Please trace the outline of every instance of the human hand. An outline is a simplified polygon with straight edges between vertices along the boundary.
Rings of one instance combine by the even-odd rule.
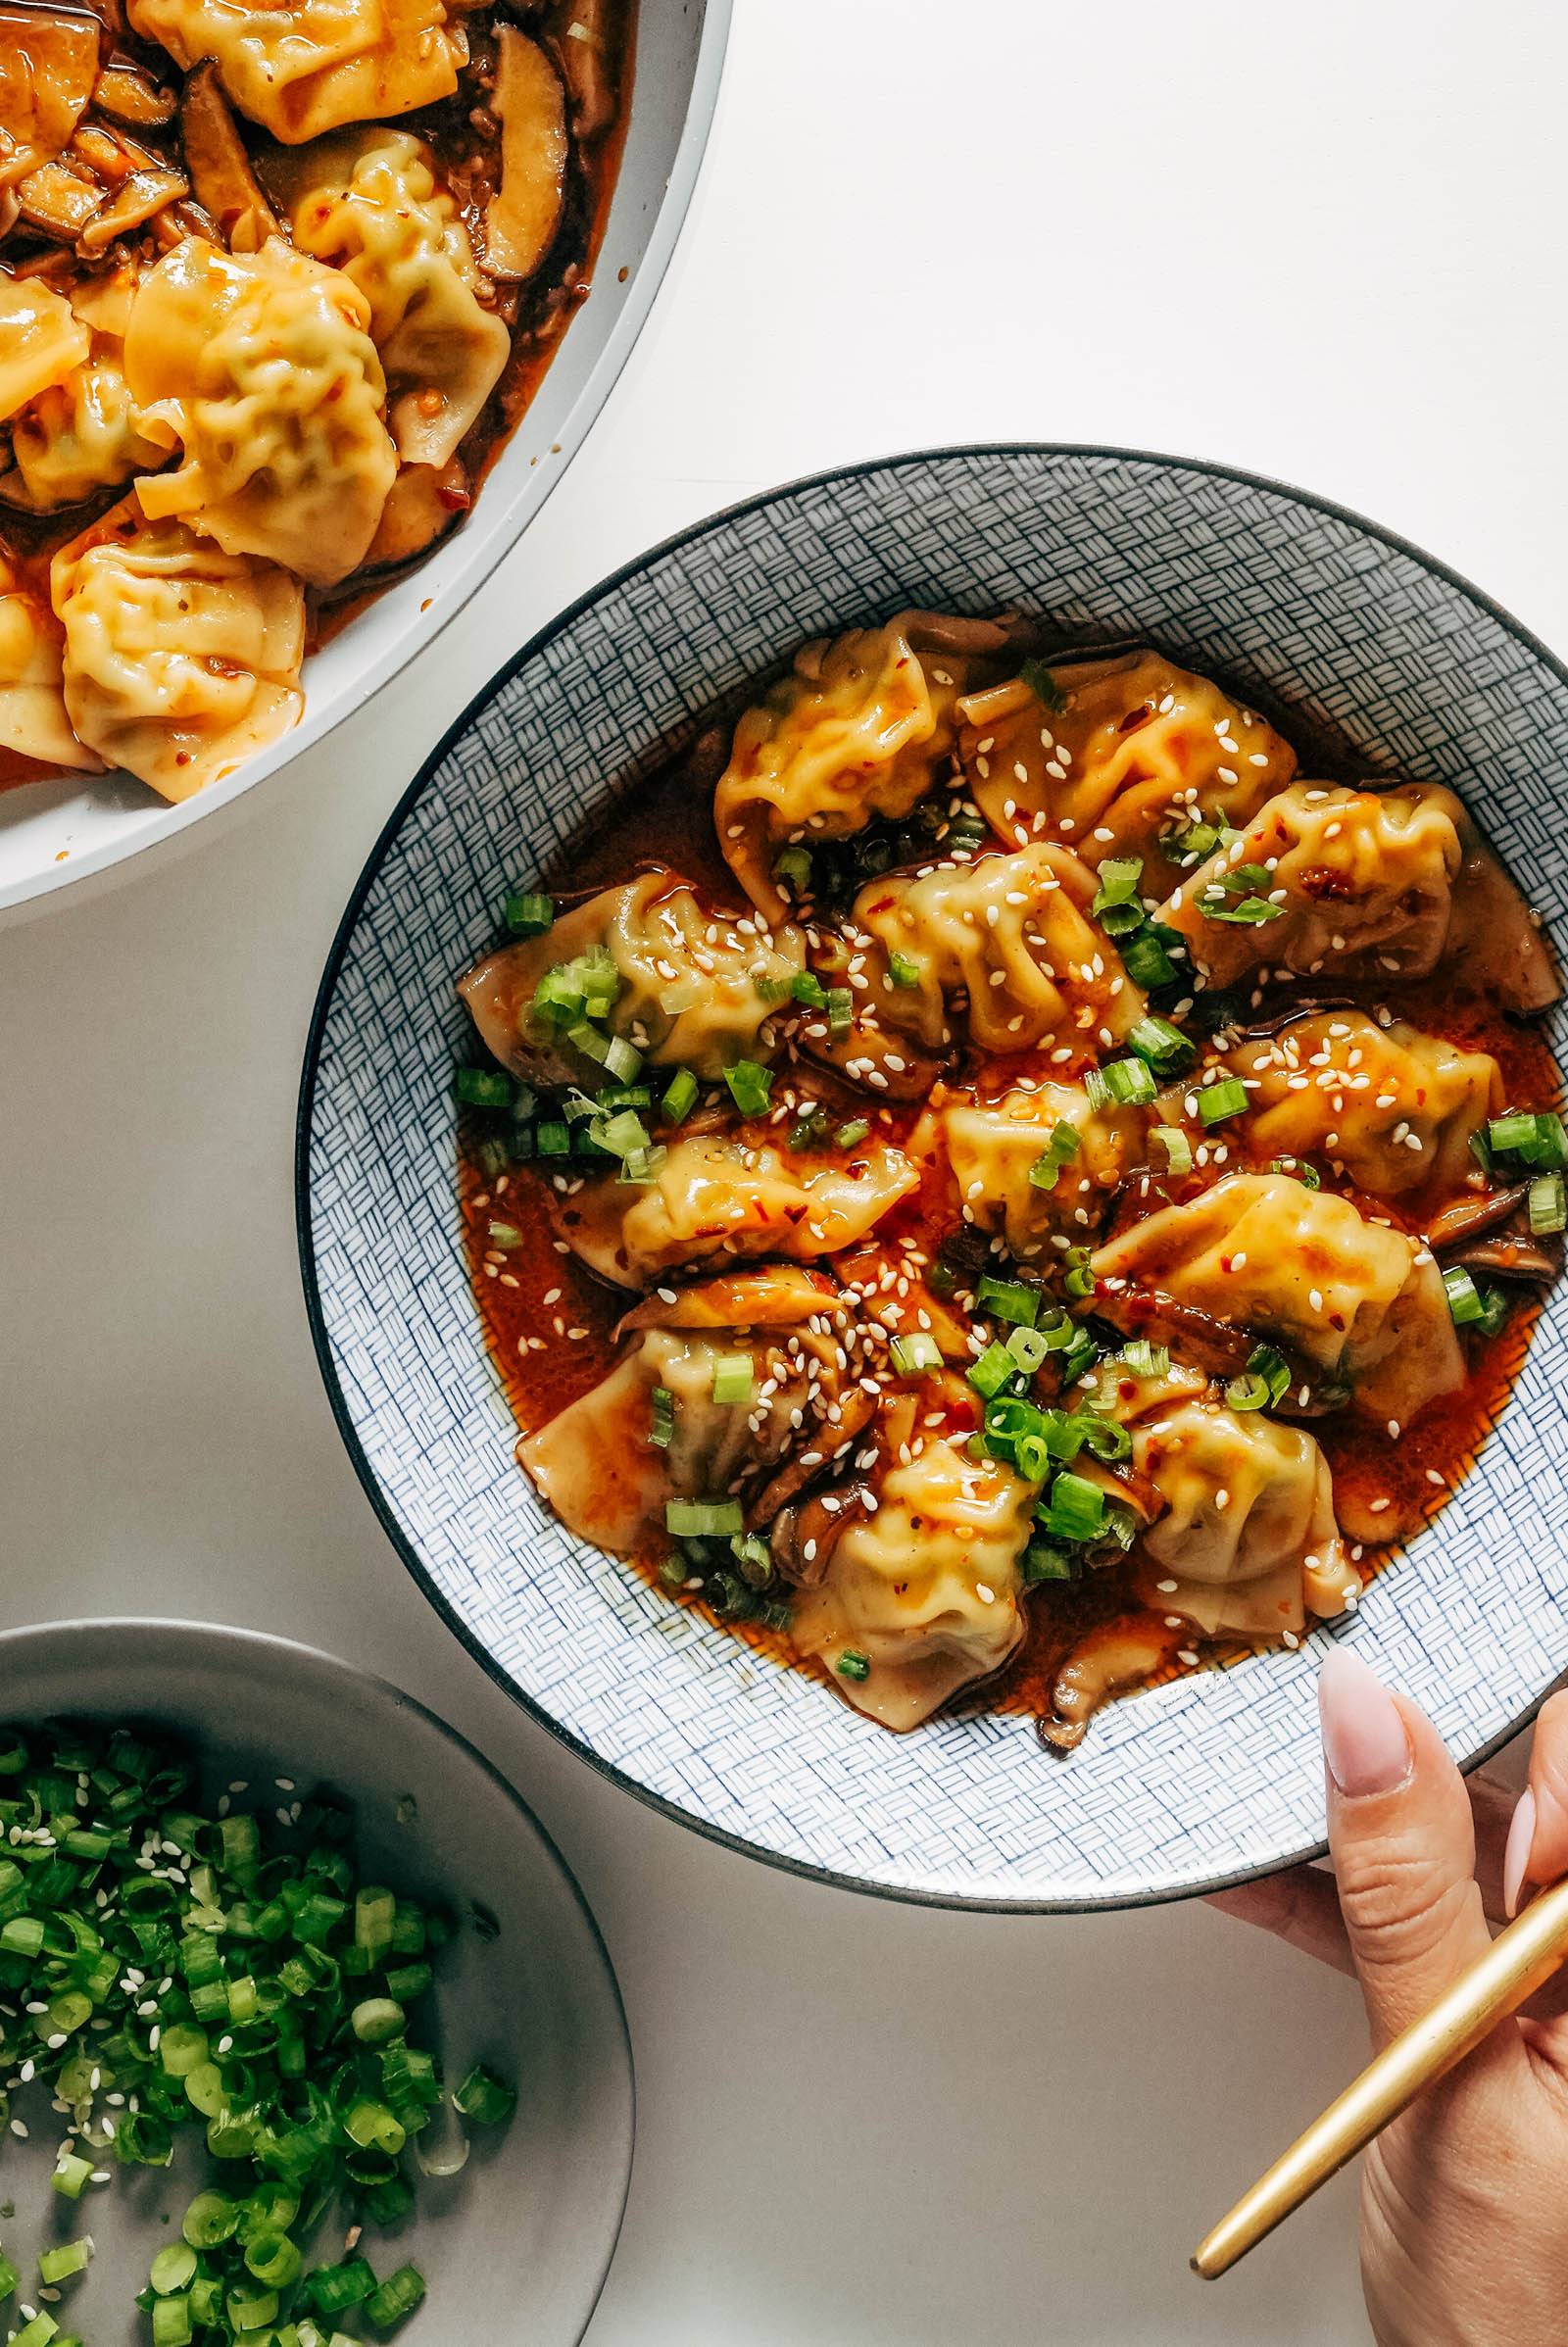
[[[1336,1647],[1325,1660],[1319,1686],[1334,1878],[1307,1867],[1216,1895],[1212,1903],[1358,1977],[1376,2049],[1427,2010],[1489,1946],[1488,1921],[1514,1914],[1525,1884],[1544,1884],[1568,1873],[1568,1693],[1550,1697],[1537,1720],[1528,1789],[1515,1804],[1505,1788],[1483,1777],[1466,1785],[1430,1722],[1410,1700],[1388,1691],[1350,1650]],[[1367,2152],[1362,2177],[1360,2247],[1363,2287],[1378,2347],[1561,2347],[1568,2336],[1568,1982],[1560,1973],[1524,2014],[1502,2023],[1483,2045],[1389,2127]]]

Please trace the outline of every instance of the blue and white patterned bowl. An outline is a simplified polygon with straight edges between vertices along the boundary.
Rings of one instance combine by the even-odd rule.
[[[466,1034],[452,980],[489,933],[504,891],[690,736],[710,706],[807,637],[916,604],[979,612],[1017,603],[1090,634],[1135,634],[1335,735],[1357,757],[1462,792],[1563,943],[1568,942],[1568,835],[1560,814],[1568,750],[1568,672],[1514,621],[1449,571],[1357,517],[1284,487],[1193,463],[1111,451],[1012,447],[911,455],[787,487],[697,526],[609,581],[528,646],[463,717],[404,799],[355,891],[325,972],[304,1069],[297,1164],[302,1262],[319,1360],[346,1443],[395,1545],[439,1611],[493,1676],[594,1766],[703,1832],[775,1863],[879,1892],[953,1904],[1028,1909],[1093,1908],[1191,1893],[1314,1853],[1323,1830],[1313,1680],[1328,1638],[1343,1638],[1430,1710],[1460,1760],[1478,1759],[1522,1723],[1568,1659],[1568,1290],[1552,1298],[1503,1419],[1442,1518],[1372,1587],[1353,1621],[1282,1651],[1114,1705],[1066,1764],[1041,1751],[1028,1719],[1008,1714],[943,1718],[903,1739],[879,1732],[808,1678],[775,1667],[547,1520],[514,1460],[514,1427],[479,1336],[456,1213],[451,1073]]]

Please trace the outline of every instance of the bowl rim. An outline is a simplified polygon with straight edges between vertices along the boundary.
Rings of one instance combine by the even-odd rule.
[[[302,753],[316,750],[370,704],[387,683],[425,652],[470,603],[548,503],[586,439],[633,353],[671,263],[710,145],[735,0],[706,0],[685,117],[641,260],[602,348],[559,431],[550,464],[529,473],[474,535],[471,554],[457,565],[449,585],[371,661],[338,709],[313,730],[308,694],[300,725],[214,783],[166,808],[164,819],[144,836],[86,849],[23,880],[0,883],[0,921],[44,909],[81,884],[88,888],[183,843],[202,818],[231,809],[261,784],[286,771]]]
[[[546,1828],[513,1783],[465,1735],[419,1699],[384,1677],[326,1649],[277,1634],[195,1617],[111,1614],[99,1616],[75,1615],[0,1630],[0,1720],[14,1717],[12,1698],[25,1704],[25,1678],[29,1657],[48,1641],[68,1642],[87,1636],[153,1646],[163,1639],[213,1639],[276,1670],[285,1679],[302,1671],[352,1682],[416,1716],[484,1777],[512,1809],[562,1882],[585,1926],[610,2004],[625,2073],[628,2095],[615,2217],[596,2274],[584,2277],[588,2292],[576,2336],[579,2343],[586,2334],[604,2291],[624,2225],[635,2151],[637,2103],[635,2060],[623,1995],[603,1932],[571,1867]]]
[[[1270,493],[1350,526],[1464,595],[1534,655],[1568,689],[1568,664],[1506,608],[1462,573],[1399,533],[1326,496],[1221,461],[1109,444],[1007,440],[942,444],[860,459],[802,474],[703,514],[606,574],[537,631],[468,701],[401,794],[367,857],[334,935],[314,1003],[303,1059],[295,1128],[296,1240],[309,1327],[318,1369],[339,1434],[358,1478],[399,1559],[441,1620],[489,1678],[556,1739],[618,1789],[710,1842],[785,1873],[843,1891],[904,1904],[968,1912],[1028,1916],[1104,1913],[1164,1905],[1245,1885],[1328,1855],[1323,1836],[1264,1862],[1224,1870],[1196,1882],[1153,1886],[1103,1897],[1079,1896],[1022,1899],[939,1891],[865,1879],[782,1853],[691,1813],[604,1757],[516,1684],[472,1632],[426,1569],[363,1448],[336,1367],[316,1271],[310,1162],[320,1057],[337,980],[361,914],[406,818],[455,746],[491,700],[600,600],[669,555],[779,502],[875,473],[990,458],[1091,460],[1170,468]],[[1454,1758],[1464,1776],[1479,1768],[1531,1724],[1552,1688],[1553,1681],[1480,1746]]]

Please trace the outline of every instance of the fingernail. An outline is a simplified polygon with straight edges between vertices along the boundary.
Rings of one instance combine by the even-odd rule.
[[[1520,1797],[1512,1818],[1504,1853],[1503,1872],[1503,1895],[1505,1915],[1510,1920],[1515,1916],[1535,1836],[1537,1818],[1537,1806],[1534,1792],[1528,1787]]]
[[[1335,1647],[1326,1656],[1319,1676],[1319,1708],[1324,1748],[1329,1772],[1340,1794],[1352,1798],[1387,1792],[1400,1785],[1410,1773],[1412,1755],[1404,1724],[1390,1694],[1366,1664],[1348,1648]]]

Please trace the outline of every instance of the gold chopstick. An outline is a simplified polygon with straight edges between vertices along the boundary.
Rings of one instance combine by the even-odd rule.
[[[1190,2263],[1206,2279],[1222,2275],[1360,2151],[1427,2086],[1440,2078],[1479,2045],[1498,2022],[1528,2000],[1568,1956],[1568,1880],[1540,1894],[1438,2003],[1392,2041],[1244,2196],[1201,2242]]]

